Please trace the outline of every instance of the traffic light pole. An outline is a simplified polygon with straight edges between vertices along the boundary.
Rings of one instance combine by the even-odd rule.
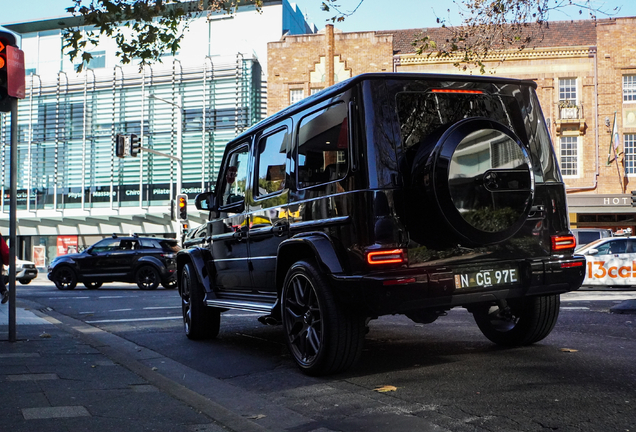
[[[10,242],[9,267],[9,290],[10,294],[9,301],[9,342],[16,342],[16,270],[17,224],[16,210],[17,208],[17,176],[18,154],[17,134],[18,130],[18,98],[12,98],[11,105],[11,122],[10,141],[11,145],[10,152],[10,179],[9,236]]]

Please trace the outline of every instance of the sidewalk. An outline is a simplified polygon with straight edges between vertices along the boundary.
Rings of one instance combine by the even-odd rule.
[[[0,307],[0,387],[2,391],[2,402],[0,406],[0,430],[13,432],[52,431],[132,432],[139,431],[174,432],[195,431],[210,432],[229,431],[262,431],[279,429],[261,426],[213,401],[201,390],[193,391],[169,378],[170,373],[186,376],[185,368],[193,381],[210,386],[206,391],[217,392],[223,390],[223,383],[208,379],[180,364],[171,366],[169,359],[126,340],[50,310],[37,311],[38,304],[18,299],[16,311],[17,342],[8,342],[8,306]],[[230,400],[239,410],[251,408],[231,400],[233,396],[227,392]],[[162,364],[162,374],[148,364]]]

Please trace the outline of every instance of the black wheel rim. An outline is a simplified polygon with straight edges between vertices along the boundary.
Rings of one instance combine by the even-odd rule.
[[[153,268],[147,267],[139,270],[138,277],[138,285],[144,289],[151,289],[157,286],[157,274]]]
[[[292,353],[298,362],[303,366],[310,366],[316,359],[319,354],[323,341],[323,330],[320,306],[312,283],[307,277],[301,274],[295,274],[291,279],[286,287],[286,293],[284,303],[285,322],[286,332]]]
[[[70,288],[74,280],[74,276],[71,270],[66,268],[58,269],[57,276],[57,285],[65,289]]]
[[[186,334],[190,334],[191,322],[191,310],[190,287],[190,282],[188,277],[186,273],[184,272],[182,280],[182,290],[181,294],[182,302],[182,312],[184,324],[184,329]]]

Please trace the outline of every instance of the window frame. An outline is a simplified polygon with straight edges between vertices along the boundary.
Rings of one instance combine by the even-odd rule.
[[[289,161],[290,145],[292,130],[290,122],[285,122],[282,124],[277,124],[271,129],[267,130],[256,139],[254,147],[255,150],[254,155],[253,171],[251,175],[253,187],[253,197],[255,201],[272,197],[273,196],[281,194],[288,186]],[[285,178],[282,189],[261,195],[259,192],[259,183],[258,183],[260,171],[260,155],[258,151],[261,142],[282,131],[286,131],[285,146],[286,151],[285,156]]]
[[[624,133],[623,136],[623,145],[625,169],[625,174],[629,177],[636,177],[636,133]],[[628,140],[628,137],[632,137]],[[631,168],[632,172],[629,171]],[[630,144],[628,147],[628,143]]]
[[[305,97],[303,88],[290,88],[289,91],[289,105],[292,105],[303,100]],[[295,100],[293,96],[294,92],[300,94],[300,99]]]
[[[558,98],[559,102],[566,101],[572,101],[572,99],[577,107],[579,104],[579,98],[578,79],[575,77],[564,77],[562,78],[558,78]],[[569,87],[562,90],[563,86],[564,81],[573,81],[574,98],[573,99],[565,97],[563,99],[561,96],[562,91],[567,94],[570,90],[569,91]]]
[[[636,74],[626,74],[622,76],[622,91],[623,103],[631,104],[632,103],[636,103]],[[631,84],[631,88],[627,89],[626,80],[630,78],[632,82]],[[631,99],[625,99],[631,96]]]
[[[579,136],[568,136],[560,136],[559,139],[559,154],[558,152],[559,165],[561,169],[561,174],[563,178],[581,178],[581,140]],[[575,147],[576,153],[574,162],[576,170],[576,174],[565,174],[564,169],[565,164],[563,162],[563,157],[573,157],[572,155],[563,155],[563,148],[564,140],[569,140],[574,139],[576,143]]]
[[[241,153],[244,148],[247,155],[247,168],[245,179],[246,183],[245,188],[246,196],[250,186],[249,182],[252,169],[251,168],[251,162],[252,158],[251,151],[253,142],[251,138],[242,141],[230,150],[227,152],[222,168],[218,173],[224,173],[226,172],[233,155],[237,153]],[[219,174],[219,180],[220,182],[218,186],[217,202],[219,203],[219,210],[224,211],[238,207],[244,207],[246,199],[244,195],[242,200],[230,203],[223,203],[223,198],[225,194],[226,176]]]
[[[324,186],[332,183],[339,182],[345,179],[353,168],[351,150],[352,145],[351,122],[351,114],[350,103],[341,97],[334,101],[332,100],[328,103],[315,107],[310,110],[303,112],[299,118],[294,136],[294,149],[293,154],[295,170],[294,174],[296,187],[300,191]],[[345,152],[347,160],[345,175],[341,178],[319,182],[309,185],[304,185],[301,181],[299,177],[300,166],[299,159],[301,145],[300,140],[300,133],[304,120],[320,111],[327,110],[343,103],[346,112],[347,120],[347,150],[335,150]]]

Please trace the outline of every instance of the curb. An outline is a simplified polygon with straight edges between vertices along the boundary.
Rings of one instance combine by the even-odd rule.
[[[232,385],[194,370],[158,353],[113,334],[47,308],[35,302],[22,300],[30,308],[33,313],[66,332],[77,337],[112,360],[133,372],[172,397],[185,403],[230,431],[239,432],[283,431],[314,423],[313,419],[305,417],[284,407],[269,403],[259,396],[237,388]],[[195,388],[200,391],[207,392],[226,403],[231,407],[236,407],[245,413],[266,412],[266,416],[260,420],[267,424],[261,425],[249,419],[247,414],[241,414],[216,402],[212,398],[188,388]],[[174,377],[187,376],[191,379],[184,385],[165,375]],[[150,365],[158,363],[164,364],[161,371]]]

